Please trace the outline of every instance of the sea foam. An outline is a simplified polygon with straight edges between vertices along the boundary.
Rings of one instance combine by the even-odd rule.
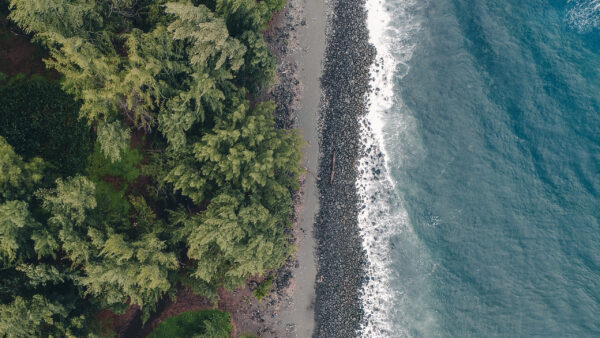
[[[394,181],[391,175],[385,146],[384,132],[385,116],[391,108],[402,104],[394,94],[394,80],[403,77],[408,71],[408,64],[415,46],[412,37],[419,27],[412,19],[410,11],[416,4],[416,0],[407,0],[395,1],[390,13],[387,2],[380,0],[367,0],[369,42],[375,46],[377,53],[376,60],[371,69],[371,91],[368,98],[369,105],[368,114],[361,120],[361,137],[363,144],[363,152],[359,167],[359,175],[356,184],[361,203],[359,215],[359,224],[367,261],[366,273],[367,279],[363,285],[361,296],[364,314],[360,335],[364,337],[386,337],[407,336],[393,321],[394,305],[398,295],[390,286],[390,277],[394,274],[390,267],[391,259],[390,239],[405,230],[408,220],[406,210],[392,201],[398,201],[396,194]]]
[[[600,0],[567,0],[570,6],[566,18],[570,26],[575,28],[580,32],[585,33],[600,27]]]

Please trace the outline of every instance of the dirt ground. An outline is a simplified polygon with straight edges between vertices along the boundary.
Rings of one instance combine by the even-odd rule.
[[[218,301],[215,306],[208,298],[196,295],[188,287],[179,287],[175,302],[167,297],[158,305],[157,309],[147,322],[142,325],[141,318],[141,312],[137,306],[130,306],[123,315],[116,315],[108,310],[102,310],[96,317],[98,323],[102,326],[110,328],[110,330],[103,329],[101,332],[108,336],[110,331],[114,332],[116,337],[146,337],[165,319],[187,311],[196,310],[217,309],[229,312],[232,317],[232,337],[238,337],[243,333],[253,333],[263,337],[275,337],[279,336],[271,329],[271,324],[277,313],[280,297],[277,291],[265,297],[259,303],[253,296],[253,291],[249,285],[256,285],[261,282],[262,278],[249,280],[245,288],[231,292],[223,289],[218,290]]]
[[[25,34],[6,18],[3,15],[0,19],[0,72],[12,76],[22,73],[26,76],[30,76],[34,74],[40,74],[45,76],[56,77],[56,73],[46,68],[42,58],[46,56],[45,51],[40,47],[30,42],[31,36]]]

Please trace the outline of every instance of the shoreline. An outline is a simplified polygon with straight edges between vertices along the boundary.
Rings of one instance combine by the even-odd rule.
[[[370,45],[365,0],[353,1],[334,0],[331,6],[332,10],[328,22],[326,53],[321,84],[324,95],[320,121],[320,155],[318,175],[320,209],[315,226],[318,268],[316,291],[315,316],[317,324],[314,337],[356,337],[363,319],[363,311],[360,296],[365,276],[365,256],[358,223],[359,205],[360,201],[356,185],[359,172],[358,163],[364,151],[361,139],[361,118],[367,114],[367,96],[370,86],[370,69],[375,57],[375,48]]]
[[[278,297],[276,315],[271,324],[274,336],[290,338],[297,337],[312,337],[315,326],[315,317],[314,312],[316,268],[314,225],[319,203],[316,181],[317,164],[319,157],[319,130],[318,126],[320,106],[322,95],[320,83],[325,50],[326,33],[325,35],[327,5],[325,1],[290,0],[267,35],[270,48],[277,60],[278,84],[273,88],[271,96],[278,104],[277,118],[282,119],[277,122],[278,127],[287,128],[297,128],[303,137],[304,141],[302,166],[307,170],[300,179],[301,187],[294,199],[295,204],[293,237],[297,248],[294,256],[283,269],[291,276],[288,286],[278,285],[277,291]]]
[[[296,35],[299,50],[296,54],[291,56],[298,66],[298,73],[300,81],[301,93],[297,107],[297,113],[295,127],[299,129],[306,143],[303,149],[303,158],[302,165],[306,170],[301,190],[301,206],[297,211],[298,221],[295,234],[297,246],[296,263],[294,274],[295,285],[292,297],[293,302],[287,311],[282,312],[280,318],[281,322],[286,324],[287,331],[285,337],[310,337],[314,334],[315,323],[314,304],[316,295],[315,282],[317,272],[315,252],[316,242],[314,235],[314,225],[319,206],[318,193],[315,174],[318,168],[319,150],[319,136],[318,125],[320,106],[322,95],[320,81],[325,50],[326,32],[326,3],[322,1],[299,0],[301,9],[297,16],[302,21]]]

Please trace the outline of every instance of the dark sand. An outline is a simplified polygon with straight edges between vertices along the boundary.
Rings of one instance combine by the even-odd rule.
[[[299,128],[306,144],[303,150],[304,156],[302,164],[307,171],[304,177],[301,199],[301,208],[297,210],[298,222],[296,232],[297,251],[296,256],[296,267],[293,273],[294,277],[291,293],[291,298],[279,314],[278,319],[279,326],[285,329],[280,337],[312,337],[315,328],[314,311],[316,267],[315,256],[315,240],[313,231],[315,218],[318,208],[318,194],[315,175],[319,156],[318,131],[319,103],[321,99],[320,80],[325,47],[326,6],[323,0],[299,0],[290,2],[295,17],[300,19],[301,23],[297,30],[295,52],[291,56],[298,66],[298,73],[301,86],[300,96],[297,108],[295,126]]]

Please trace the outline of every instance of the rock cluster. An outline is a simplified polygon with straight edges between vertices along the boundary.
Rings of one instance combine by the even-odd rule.
[[[357,221],[359,202],[356,188],[357,168],[361,153],[360,128],[359,118],[367,112],[367,96],[369,89],[369,69],[375,57],[375,49],[369,43],[364,0],[337,0],[332,3],[322,79],[321,83],[323,92],[320,125],[321,132],[320,143],[321,154],[319,163],[318,184],[320,195],[320,209],[315,226],[315,235],[317,239],[317,251],[318,271],[316,279],[316,299],[315,310],[316,326],[314,337],[356,337],[362,318],[361,304],[359,296],[364,273],[364,255]]]

